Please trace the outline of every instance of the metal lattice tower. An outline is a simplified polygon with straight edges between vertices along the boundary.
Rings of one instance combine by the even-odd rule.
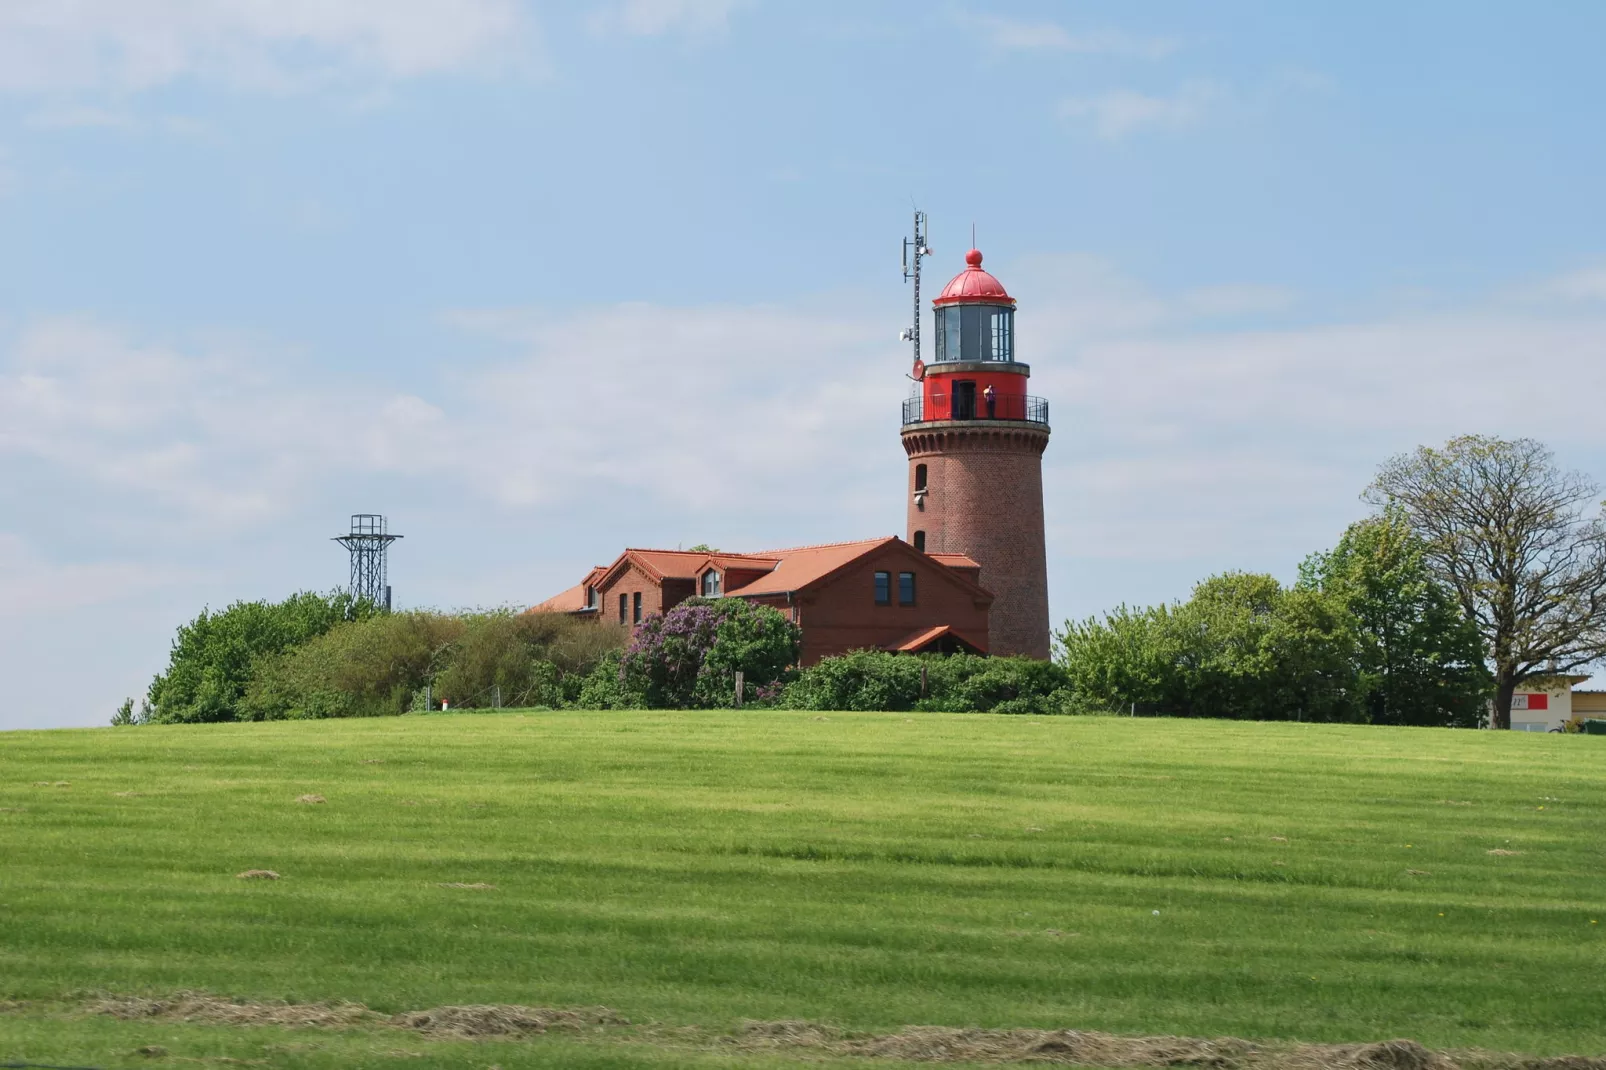
[[[900,340],[912,342],[914,362],[918,364],[921,360],[921,327],[922,313],[920,289],[921,281],[921,260],[933,254],[927,242],[927,214],[917,209],[914,213],[913,239],[905,238],[903,244],[903,260],[904,280],[913,282],[913,320],[911,326],[900,333]]]
[[[353,514],[351,518],[350,533],[332,539],[347,548],[350,554],[350,593],[356,598],[367,598],[374,604],[387,610],[391,609],[391,591],[387,576],[387,554],[390,543],[403,536],[388,533],[387,517],[376,514]]]

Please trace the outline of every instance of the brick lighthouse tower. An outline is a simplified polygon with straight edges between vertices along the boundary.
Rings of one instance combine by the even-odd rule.
[[[963,553],[981,564],[980,583],[995,595],[989,623],[989,653],[1049,658],[1050,648],[1041,458],[1050,437],[1047,401],[1027,394],[1029,366],[1014,359],[1014,300],[996,278],[982,268],[982,253],[973,248],[965,256],[966,266],[934,300],[935,352],[929,368],[919,358],[918,337],[913,375],[919,391],[904,403],[902,442],[909,460],[908,542],[927,553]]]

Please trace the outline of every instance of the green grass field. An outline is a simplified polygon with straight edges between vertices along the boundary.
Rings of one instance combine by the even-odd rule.
[[[338,1031],[111,1019],[82,1011],[93,995],[162,996],[188,991],[252,1001],[357,1001],[385,1014],[449,1005],[606,1006],[635,1022],[729,1032],[743,1019],[799,1019],[882,1033],[915,1023],[1354,1042],[1409,1036],[1433,1047],[1600,1054],[1606,1043],[1606,739],[1481,732],[1101,718],[717,712],[499,714],[0,734],[0,1058],[100,1066],[151,1065],[133,1049],[158,1043],[176,1057],[294,1066],[782,1066],[790,1056],[734,1055],[632,1035],[557,1036],[516,1043],[422,1040],[387,1029]],[[279,881],[236,879],[252,867],[278,871]]]

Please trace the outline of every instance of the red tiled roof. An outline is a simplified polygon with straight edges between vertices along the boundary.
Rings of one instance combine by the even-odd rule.
[[[778,563],[772,571],[734,592],[744,597],[765,594],[780,594],[798,590],[826,576],[868,552],[896,539],[885,538],[767,551],[752,556],[777,559]]]
[[[917,631],[893,643],[885,645],[882,649],[894,652],[918,652],[945,636],[951,635],[973,649],[980,651],[985,649],[948,625],[940,625]]]
[[[778,557],[759,554],[743,554],[721,553],[708,556],[708,561],[720,569],[729,569],[767,571],[773,568],[781,562]]]
[[[612,572],[626,558],[641,566],[654,579],[660,581],[667,578],[684,579],[694,579],[699,567],[708,556],[704,551],[675,551],[628,548],[608,571]]]
[[[981,569],[980,564],[965,554],[957,553],[928,553],[928,556],[942,564],[952,568]]]
[[[587,585],[583,583],[566,590],[531,608],[526,612],[576,612],[586,608],[585,595]]]

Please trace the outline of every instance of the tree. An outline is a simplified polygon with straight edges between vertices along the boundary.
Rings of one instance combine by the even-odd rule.
[[[1248,573],[1228,573],[1204,580],[1171,621],[1182,641],[1171,644],[1182,649],[1187,703],[1206,715],[1266,720],[1345,721],[1357,719],[1358,711],[1351,622],[1341,606],[1311,591],[1285,590],[1272,576]]]
[[[180,627],[174,640],[167,670],[155,678],[147,691],[152,720],[159,723],[225,721],[237,719],[238,708],[257,658],[275,655],[324,633],[341,621],[370,617],[378,610],[371,603],[340,592],[324,595],[304,591],[275,604],[266,601],[236,602],[217,614],[206,610],[188,624]]]
[[[1462,435],[1438,450],[1427,447],[1394,457],[1383,466],[1364,498],[1375,505],[1399,507],[1424,545],[1427,565],[1454,593],[1462,611],[1478,630],[1495,681],[1493,727],[1509,728],[1512,695],[1521,683],[1577,669],[1606,656],[1606,513],[1586,514],[1601,489],[1583,474],[1559,471],[1549,450],[1535,440]]]
[[[1187,603],[1136,610],[1125,607],[1100,619],[1068,623],[1057,637],[1071,690],[1118,710],[1133,705],[1183,715],[1265,720],[1348,721],[1361,718],[1355,667],[1353,625],[1343,605],[1315,590],[1285,589],[1271,576],[1247,573],[1225,573],[1199,583]]]
[[[1333,551],[1313,555],[1301,565],[1300,587],[1337,598],[1353,619],[1359,684],[1367,720],[1376,724],[1474,727],[1481,721],[1490,683],[1477,630],[1462,613],[1451,591],[1434,577],[1426,562],[1426,548],[1399,507],[1390,505],[1380,514],[1349,526]]]

